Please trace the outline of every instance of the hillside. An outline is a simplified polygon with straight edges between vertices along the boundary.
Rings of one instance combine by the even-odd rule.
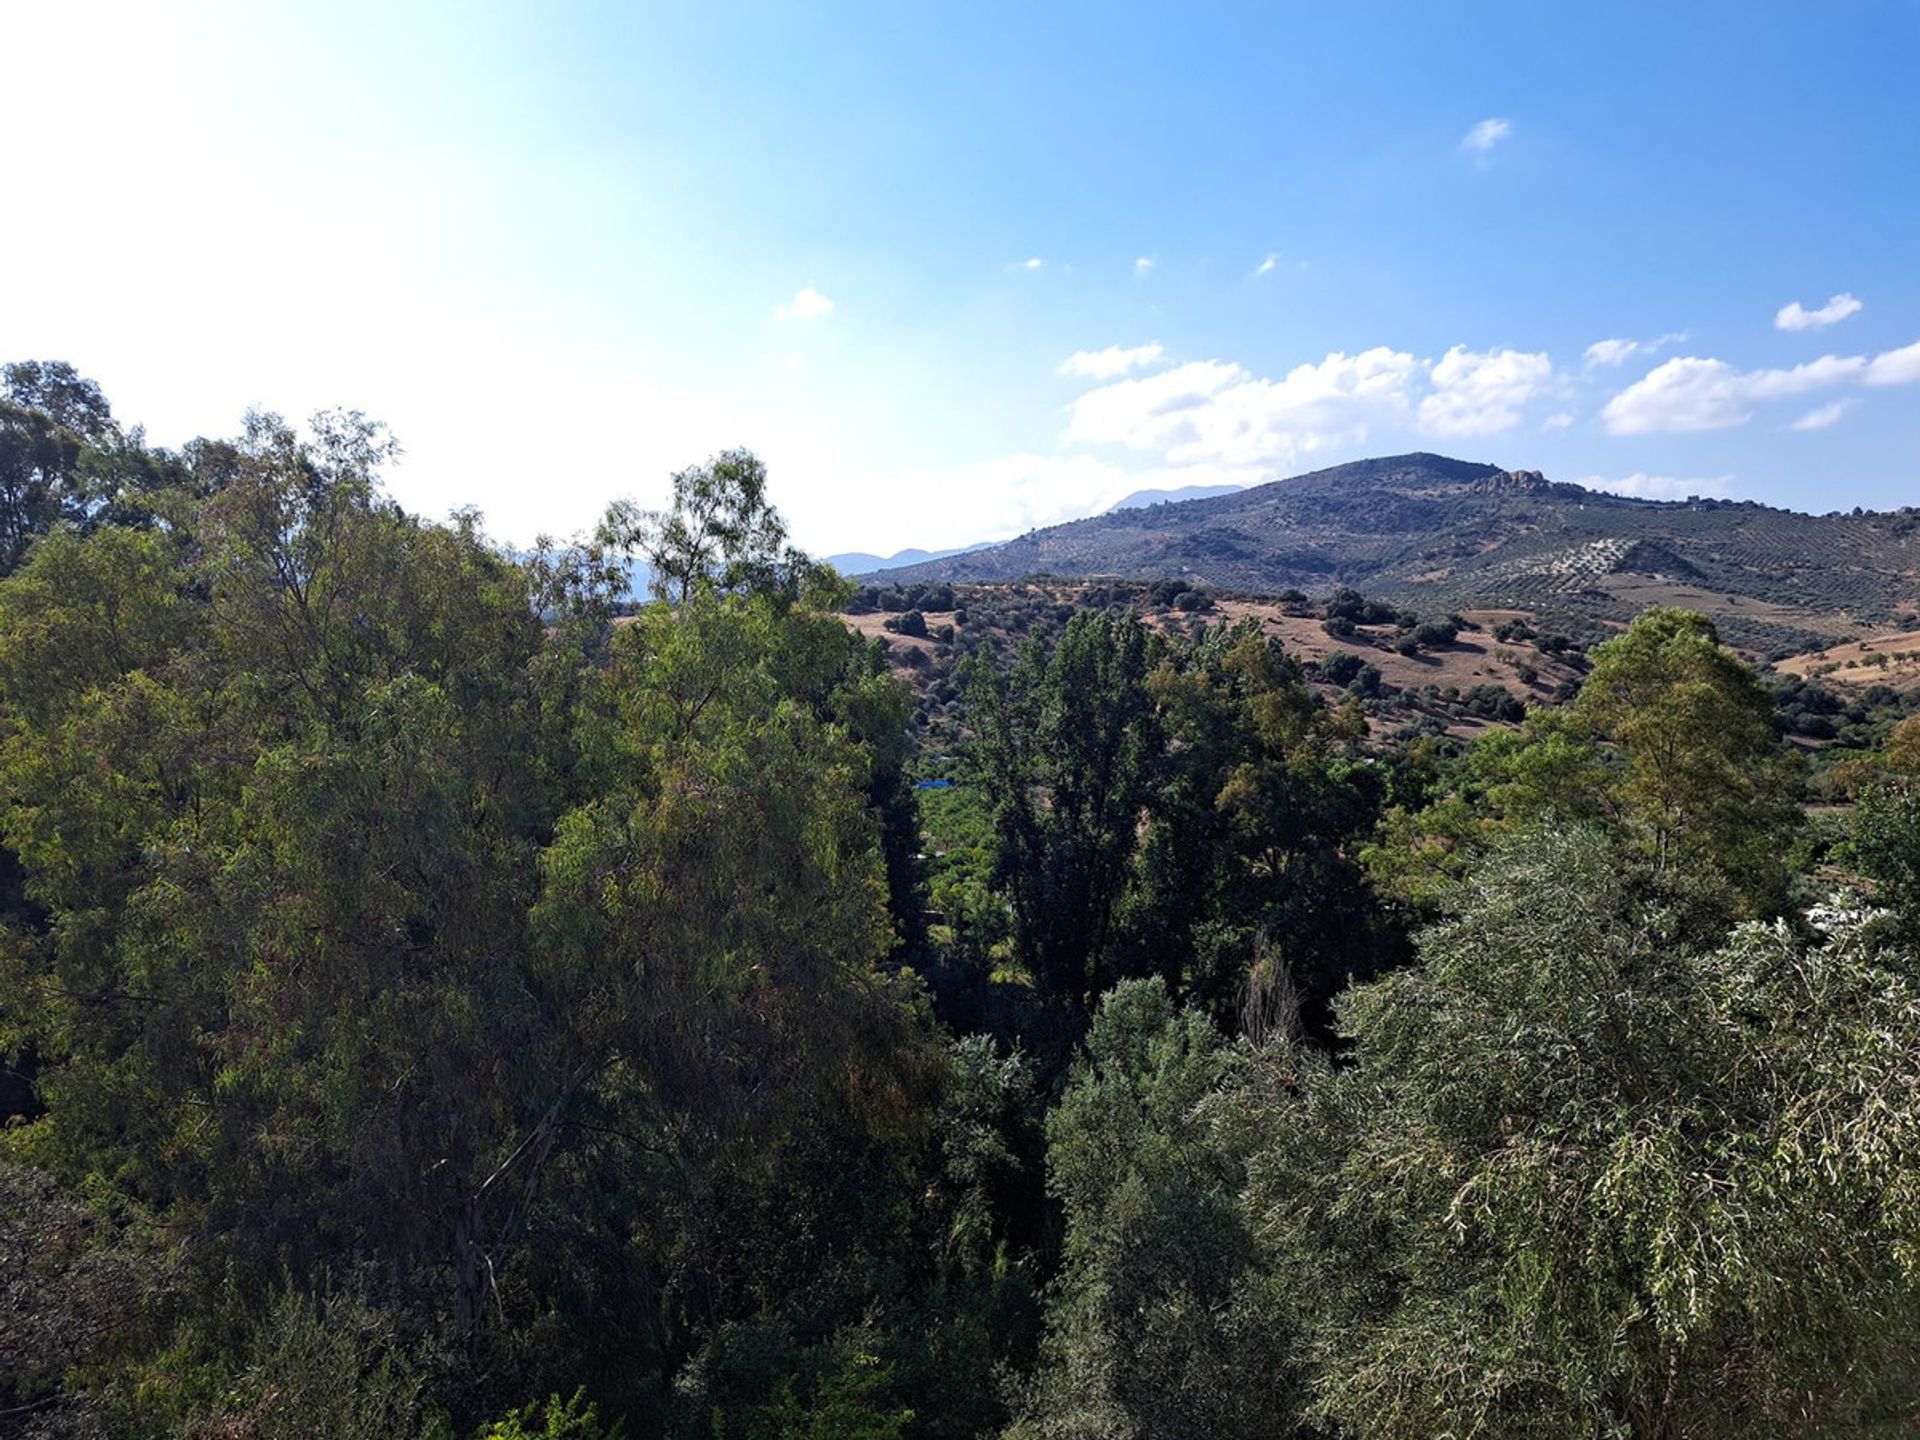
[[[1151,488],[1136,490],[1107,506],[1102,514],[1168,503],[1180,503],[1238,493],[1246,487],[1236,484],[1194,485],[1173,488]]]
[[[1519,471],[1426,453],[1355,462],[1217,497],[1114,512],[1029,533],[1004,544],[884,572],[884,581],[995,581],[1037,575],[1183,578],[1224,590],[1273,594],[1292,588],[1317,596],[1344,585],[1421,609],[1514,608],[1620,623],[1651,604],[1677,604],[1712,615],[1731,640],[1759,653],[1786,655],[1896,625],[1920,595],[1920,511],[1812,516],[1744,501],[1701,499],[1667,502],[1617,496]]]

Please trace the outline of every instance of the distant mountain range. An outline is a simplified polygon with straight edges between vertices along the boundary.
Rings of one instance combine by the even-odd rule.
[[[1246,487],[1234,484],[1196,485],[1172,488],[1152,488],[1137,490],[1108,506],[1102,513],[1110,514],[1122,510],[1142,508],[1158,504],[1183,502],[1216,497],[1240,492]]]
[[[984,542],[970,547],[932,551],[913,548],[904,549],[886,557],[865,552],[844,552],[821,557],[843,575],[858,576],[881,570],[922,564],[984,548]]]
[[[1618,496],[1502,467],[1422,453],[1365,460],[1208,498],[1115,508],[1102,515],[1031,532],[1011,541],[888,568],[878,577],[891,582],[1008,580],[1036,576],[1180,577],[1225,589],[1270,594],[1293,588],[1318,596],[1343,584],[1422,609],[1511,608],[1617,622],[1654,603],[1682,604],[1712,614],[1732,641],[1776,655],[1813,648],[1848,634],[1902,624],[1920,600],[1920,510],[1816,516],[1729,500],[1656,501]]]
[[[968,553],[968,549],[934,550],[907,548],[885,557],[864,552],[845,552],[821,557],[844,576],[853,577],[892,567],[910,566]],[[626,562],[627,596],[643,600],[647,595],[652,573],[645,560],[634,558]],[[514,558],[524,560],[529,552],[515,551]],[[978,544],[970,549],[984,548]]]

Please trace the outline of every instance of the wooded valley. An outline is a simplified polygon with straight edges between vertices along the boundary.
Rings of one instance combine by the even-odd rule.
[[[1330,583],[1259,612],[1191,586],[866,591],[791,547],[761,462],[737,450],[677,474],[669,510],[614,505],[596,534],[513,557],[472,513],[438,524],[404,513],[381,488],[392,442],[364,416],[250,417],[237,437],[157,449],[67,365],[7,366],[0,447],[0,1436],[898,1439],[917,1437],[1898,1436],[1920,1425],[1920,728],[1905,693],[1761,673],[1702,615],[1666,605],[1564,636],[1523,615],[1424,619]],[[1381,666],[1447,652],[1465,637],[1511,650],[1488,694],[1382,681]],[[635,558],[654,576],[650,597],[623,593]]]

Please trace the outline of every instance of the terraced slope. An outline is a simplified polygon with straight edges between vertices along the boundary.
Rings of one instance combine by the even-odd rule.
[[[1785,654],[1896,623],[1920,598],[1920,511],[1816,517],[1745,502],[1706,499],[1664,502],[1614,496],[1523,472],[1426,453],[1356,462],[1214,498],[1115,512],[1030,533],[1004,544],[881,574],[886,580],[1006,580],[1036,575],[1186,578],[1229,590],[1272,594],[1291,587],[1319,596],[1342,584],[1424,609],[1508,607],[1579,615],[1598,621],[1624,620],[1651,603],[1682,604],[1714,614],[1731,640],[1757,651]]]

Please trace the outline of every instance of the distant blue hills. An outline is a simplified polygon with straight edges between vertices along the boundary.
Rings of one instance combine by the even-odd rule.
[[[972,545],[942,550],[904,549],[887,556],[864,552],[848,552],[821,557],[844,575],[853,577],[920,564],[991,548],[1000,542],[981,542]],[[1134,491],[1110,505],[1102,513],[1143,508],[1159,504],[1206,499],[1236,493],[1248,487],[1232,484],[1217,484],[1164,488],[1148,488]]]
[[[1110,505],[1102,513],[1110,513],[1160,504],[1206,499],[1237,493],[1248,487],[1235,484],[1203,484],[1172,488],[1148,488],[1135,491]]]
[[[970,545],[945,549],[906,548],[888,555],[858,551],[834,553],[819,557],[845,576],[858,578],[883,571],[924,564],[991,548],[1003,542],[985,541]],[[1133,492],[1107,507],[1103,514],[1161,504],[1206,499],[1239,492],[1247,487],[1230,485],[1197,485],[1165,489],[1148,488]],[[633,559],[628,566],[628,593],[635,597],[645,597],[652,573],[644,561]],[[513,552],[517,559],[525,559],[525,552]]]
[[[974,545],[942,550],[929,550],[914,548],[904,549],[886,557],[866,552],[846,552],[820,557],[846,577],[860,576],[877,571],[924,563],[986,548],[994,542],[982,542]]]

